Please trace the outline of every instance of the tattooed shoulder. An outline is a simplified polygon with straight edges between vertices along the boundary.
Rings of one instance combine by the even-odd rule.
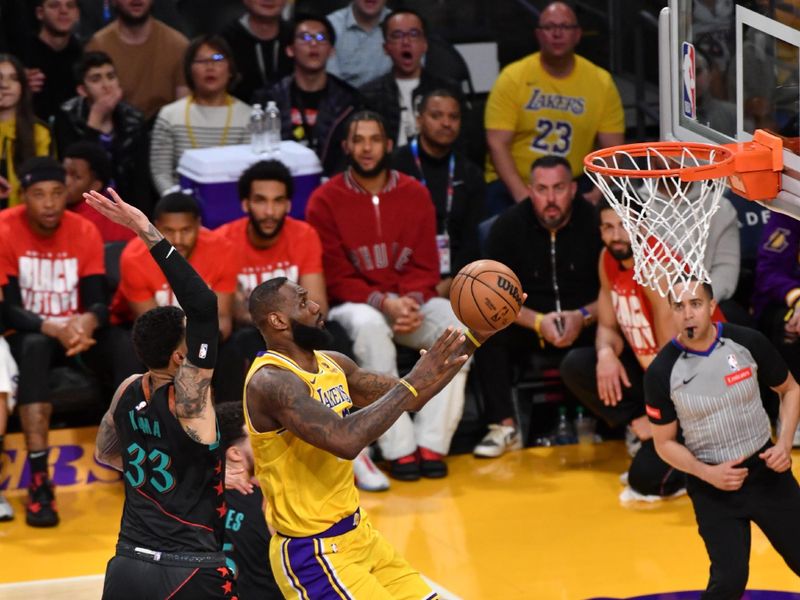
[[[185,426],[184,429],[188,436],[194,441],[202,444],[202,440],[200,438],[199,434],[193,429],[191,427]]]

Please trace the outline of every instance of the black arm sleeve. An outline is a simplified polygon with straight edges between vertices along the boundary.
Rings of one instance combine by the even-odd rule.
[[[94,314],[98,321],[98,327],[102,327],[106,325],[108,321],[108,297],[106,291],[106,283],[104,275],[91,275],[86,277],[81,278],[79,282],[79,293],[83,309]]]
[[[21,293],[17,277],[9,277],[8,282],[3,288],[3,294],[4,298],[3,307],[3,319],[7,328],[23,332],[40,332],[44,320],[38,315],[24,308],[21,297]]]
[[[722,336],[728,337],[748,349],[752,355],[758,367],[758,378],[760,382],[772,388],[780,385],[786,381],[789,373],[787,364],[776,348],[763,333],[756,330],[724,322],[722,326]]]
[[[188,350],[188,360],[195,366],[206,369],[213,369],[216,361],[219,332],[217,297],[192,267],[167,240],[163,239],[150,249],[151,254],[165,275],[179,303],[186,314],[187,321],[186,330],[186,339]]]
[[[677,420],[677,414],[670,393],[670,376],[676,360],[680,353],[675,349],[673,345],[668,343],[661,351],[647,369],[644,376],[645,406],[646,413],[651,423],[658,425],[667,425]]]

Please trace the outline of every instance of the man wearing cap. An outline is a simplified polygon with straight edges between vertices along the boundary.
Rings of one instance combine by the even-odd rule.
[[[108,376],[108,385],[117,385],[137,368],[119,330],[105,327],[108,314],[104,275],[103,244],[97,228],[83,217],[65,210],[67,198],[65,169],[55,160],[48,157],[36,157],[23,164],[20,173],[20,182],[24,204],[0,212],[0,271],[8,278],[2,289],[4,299],[3,314],[6,328],[16,331],[7,340],[20,369],[18,393],[19,412],[27,449],[31,479],[26,507],[26,522],[33,527],[49,527],[57,525],[59,521],[53,490],[48,474],[48,431],[52,408],[48,383],[51,368],[78,361],[99,375]]]

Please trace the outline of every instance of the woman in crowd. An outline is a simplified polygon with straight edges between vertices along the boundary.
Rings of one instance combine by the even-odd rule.
[[[160,195],[178,183],[176,169],[184,150],[245,143],[249,139],[248,126],[251,108],[227,92],[237,80],[237,72],[229,47],[223,38],[215,35],[206,35],[195,39],[187,49],[184,64],[186,81],[191,91],[190,95],[165,106],[159,112],[152,132],[150,165],[152,178]]]
[[[22,63],[14,55],[0,53],[0,208],[17,205],[20,200],[18,194],[19,183],[16,174],[17,168],[28,159],[35,156],[43,156],[49,154],[50,144],[49,130],[42,124],[37,122],[33,112],[30,92]]]

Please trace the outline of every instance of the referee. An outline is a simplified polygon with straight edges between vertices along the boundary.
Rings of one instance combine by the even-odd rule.
[[[662,348],[645,374],[646,411],[652,424],[656,451],[666,462],[688,474],[687,490],[694,506],[697,523],[711,562],[709,583],[701,599],[740,599],[748,581],[751,521],[758,525],[791,569],[800,576],[800,487],[791,472],[791,441],[800,416],[800,389],[779,353],[759,331],[728,324],[712,323],[711,315],[716,305],[711,286],[693,281],[676,287],[671,307],[679,335]],[[781,436],[772,444],[770,423],[759,392],[759,381],[775,390],[780,396]],[[679,423],[683,441],[678,441]]]

